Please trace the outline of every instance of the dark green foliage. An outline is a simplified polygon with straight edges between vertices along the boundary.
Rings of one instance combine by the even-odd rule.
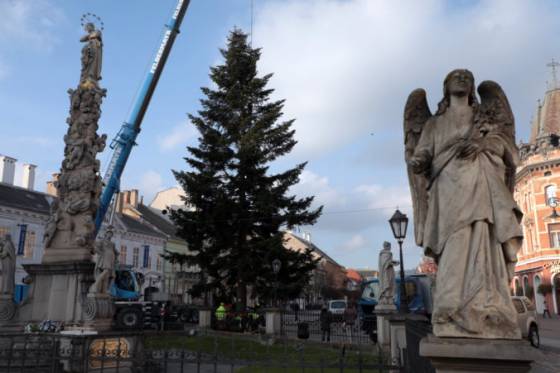
[[[309,210],[313,197],[300,199],[288,194],[289,188],[298,182],[305,163],[275,175],[269,169],[270,163],[291,151],[296,143],[292,126],[293,120],[281,121],[283,101],[270,101],[272,90],[266,87],[271,75],[257,76],[257,62],[260,57],[260,50],[251,48],[247,43],[247,35],[236,29],[229,35],[227,49],[221,50],[225,64],[212,67],[210,77],[216,88],[202,88],[205,98],[201,99],[201,110],[195,115],[188,115],[200,134],[198,147],[188,147],[189,154],[185,159],[189,167],[187,171],[174,171],[176,178],[187,194],[185,203],[190,208],[171,212],[171,217],[178,229],[178,235],[187,241],[192,255],[187,258],[187,263],[199,266],[204,276],[191,292],[196,296],[205,291],[213,291],[220,300],[237,302],[244,305],[248,285],[253,290],[250,295],[259,297],[260,302],[269,300],[273,295],[272,290],[277,279],[279,284],[278,297],[285,298],[297,296],[309,280],[310,272],[316,265],[309,252],[299,253],[283,249],[283,228],[313,224],[320,215],[321,209]],[[277,277],[272,272],[271,263],[276,257],[282,261],[282,268]]]

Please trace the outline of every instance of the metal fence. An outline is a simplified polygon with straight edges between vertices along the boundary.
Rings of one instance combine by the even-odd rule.
[[[302,339],[319,342],[341,343],[351,345],[373,345],[377,339],[375,332],[375,316],[367,317],[358,317],[352,322],[345,321],[343,315],[329,315],[328,321],[321,322],[321,312],[318,310],[306,310],[304,311],[284,311],[281,315],[281,334],[286,337]]]
[[[22,334],[0,335],[0,372],[60,373],[65,372],[112,372],[116,373],[151,372],[165,373],[202,372],[291,372],[313,371],[330,372],[405,372],[401,368],[389,365],[384,357],[378,354],[373,347],[338,345],[280,339],[274,340],[264,336],[243,335],[236,333],[197,333],[191,332],[141,333],[123,334],[109,333],[100,335]]]
[[[427,358],[420,356],[419,348],[421,339],[432,333],[432,326],[428,320],[412,319],[407,319],[405,322],[406,344],[406,349],[403,353],[405,360],[405,371],[408,373],[435,373],[436,371]]]

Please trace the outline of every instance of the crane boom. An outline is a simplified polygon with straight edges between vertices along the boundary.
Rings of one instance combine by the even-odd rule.
[[[162,40],[139,92],[137,96],[128,120],[124,123],[110,146],[113,150],[113,154],[103,179],[105,185],[100,198],[100,204],[97,213],[95,224],[97,233],[109,208],[112,198],[120,190],[120,179],[137,137],[140,131],[141,124],[174,42],[179,30],[189,4],[191,0],[178,0],[176,7],[169,21],[166,25]]]

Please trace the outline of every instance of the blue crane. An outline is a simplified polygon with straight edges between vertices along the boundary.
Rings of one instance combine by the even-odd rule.
[[[100,204],[97,213],[95,224],[97,233],[109,208],[114,195],[120,190],[120,179],[137,137],[140,131],[141,124],[170,52],[179,30],[189,4],[191,0],[178,0],[176,7],[170,19],[166,25],[162,40],[147,74],[135,101],[128,120],[124,123],[110,146],[113,150],[113,154],[103,179],[104,187],[100,199]]]

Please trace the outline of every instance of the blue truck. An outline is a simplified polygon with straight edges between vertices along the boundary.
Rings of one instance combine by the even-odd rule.
[[[405,277],[405,286],[409,308],[409,312],[413,314],[424,315],[430,318],[432,311],[432,296],[433,278],[424,274],[413,274]],[[376,333],[377,323],[375,313],[375,309],[378,303],[380,289],[378,278],[373,279],[362,283],[362,294],[358,302],[358,313],[361,323],[361,328],[369,334],[373,339]],[[396,280],[394,301],[397,309],[400,309],[401,300],[400,291],[400,278],[397,277]]]

